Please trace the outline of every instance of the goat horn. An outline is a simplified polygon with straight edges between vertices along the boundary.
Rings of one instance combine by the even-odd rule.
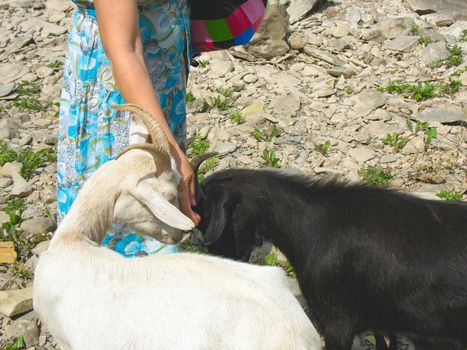
[[[153,156],[156,166],[156,174],[157,176],[164,172],[171,170],[171,160],[169,154],[162,148],[152,144],[132,144],[125,148],[120,152],[116,158],[117,159],[129,151],[134,149],[138,149],[143,150],[149,152]]]
[[[163,149],[170,154],[169,143],[166,135],[161,126],[157,121],[151,114],[140,107],[134,104],[124,104],[122,105],[112,105],[111,107],[116,110],[127,111],[134,114],[141,119],[144,124],[148,130],[148,132],[152,139],[153,143]]]
[[[195,187],[195,194],[198,194],[204,197],[204,193],[201,188],[199,184],[198,177],[198,171],[201,164],[206,160],[217,155],[219,153],[217,152],[207,152],[202,155],[198,156],[197,156],[190,161],[190,164],[192,168],[194,173]]]

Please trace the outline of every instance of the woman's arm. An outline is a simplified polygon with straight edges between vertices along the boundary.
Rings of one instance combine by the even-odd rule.
[[[111,62],[115,80],[118,87],[126,103],[132,103],[138,105],[152,114],[161,125],[167,135],[172,154],[176,162],[182,178],[179,189],[180,203],[180,209],[198,225],[200,218],[190,207],[195,204],[194,195],[194,175],[186,156],[177,144],[170,130],[156,97],[144,59],[142,43],[138,23],[137,0],[94,0],[101,39],[105,51]]]

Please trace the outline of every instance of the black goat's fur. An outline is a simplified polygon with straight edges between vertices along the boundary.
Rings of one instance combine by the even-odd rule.
[[[270,170],[229,169],[207,177],[198,191],[196,211],[201,215],[200,229],[211,253],[230,258],[247,261],[253,248],[265,239],[271,241],[286,255],[296,272],[300,287],[311,310],[312,321],[324,337],[327,350],[350,350],[354,336],[362,331],[371,330],[388,334],[403,334],[412,339],[453,344],[456,349],[467,344],[467,203],[427,200],[392,190],[356,184],[315,180],[299,175]]]

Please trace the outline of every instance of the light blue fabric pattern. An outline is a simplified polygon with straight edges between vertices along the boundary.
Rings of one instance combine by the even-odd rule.
[[[95,13],[91,1],[80,1],[73,17],[73,23],[68,39],[69,50],[64,67],[64,77],[59,116],[57,167],[57,216],[59,223],[68,211],[83,184],[99,166],[112,159],[129,143],[129,113],[117,112],[109,107],[113,104],[123,104],[124,100],[116,86],[112,73],[110,62],[104,51],[100,38]],[[181,147],[185,149],[186,127],[185,90],[190,57],[189,44],[189,10],[186,0],[156,0],[144,5],[139,5],[139,23],[144,49],[145,60],[160,104],[173,134]],[[166,253],[176,252],[176,245],[169,245],[161,243],[152,238],[134,233],[124,234],[125,230],[122,224],[116,223],[112,231],[107,234],[102,243],[125,256],[139,256],[157,252]]]

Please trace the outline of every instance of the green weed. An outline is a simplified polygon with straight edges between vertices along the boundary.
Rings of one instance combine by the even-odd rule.
[[[33,274],[33,270],[31,265],[19,261],[15,261],[15,262],[11,264],[8,270],[8,273],[14,276],[19,277],[23,279],[28,279],[32,278]]]
[[[436,60],[432,62],[432,63],[427,66],[432,69],[437,68],[439,68],[445,64],[445,61],[442,59],[436,59]]]
[[[189,242],[189,239],[186,239],[180,246],[181,250],[184,252],[194,253],[203,254],[208,254],[208,250],[207,247],[200,245],[196,245]]]
[[[16,87],[14,91],[20,95],[32,95],[40,93],[40,89],[39,85],[28,81],[22,81]]]
[[[235,122],[238,124],[241,124],[245,122],[245,118],[240,110],[236,109],[234,109],[230,114],[230,118]]]
[[[459,191],[453,190],[444,190],[437,193],[436,194],[439,198],[450,201],[459,201],[463,199],[463,193]]]
[[[428,44],[436,42],[436,41],[428,37],[421,37],[419,40],[419,44],[425,46],[429,45]]]
[[[191,150],[192,148],[193,153],[197,155],[201,155],[205,153],[209,148],[210,147],[210,143],[208,139],[196,138],[190,145]]]
[[[50,68],[55,69],[53,70],[58,70],[63,66],[63,62],[59,61],[60,60],[56,60],[52,62],[47,66]]]
[[[328,151],[331,146],[331,142],[328,140],[324,141],[326,142],[320,144],[316,144],[314,145],[315,149],[316,150],[324,156],[326,156]]]
[[[208,104],[209,111],[210,110],[215,108],[221,111],[223,111],[227,110],[232,107],[232,101],[228,98],[221,98],[220,96],[216,96],[213,98],[211,97],[210,101]]]
[[[197,60],[197,61],[202,68],[204,68],[208,66],[210,62],[207,60]]]
[[[416,121],[416,124],[414,128],[413,123],[412,123],[408,118],[407,122],[407,126],[409,130],[415,133],[417,133],[421,131],[425,133],[426,137],[425,142],[426,144],[430,144],[433,139],[437,138],[437,128],[435,127],[429,127],[428,123],[426,122],[420,121]]]
[[[196,99],[192,92],[187,92],[185,98],[186,103],[190,103],[194,101]]]
[[[251,134],[258,142],[262,141],[266,141],[267,140],[267,136],[265,135],[263,131],[256,127],[255,127]]]
[[[264,262],[266,265],[273,266],[282,267],[285,271],[289,277],[296,278],[296,274],[292,266],[289,261],[284,262],[286,263],[281,263],[278,258],[276,254],[272,253],[264,257]]]
[[[2,350],[17,350],[24,349],[25,344],[24,342],[24,338],[23,336],[19,336],[14,340],[3,345],[1,349]]]
[[[415,24],[413,25],[412,26],[410,30],[410,33],[414,36],[418,36],[419,34],[419,26]]]
[[[263,141],[271,141],[273,138],[278,137],[281,135],[282,131],[280,128],[275,125],[273,125],[270,132],[268,133],[256,127],[252,132],[251,134],[258,142]]]
[[[353,88],[350,86],[345,86],[344,91],[345,94],[350,95],[353,93]]]
[[[396,151],[397,151],[401,149],[408,143],[409,139],[410,138],[402,136],[398,133],[395,132],[391,134],[387,134],[387,136],[381,140],[384,145],[388,145],[392,147]]]
[[[216,88],[215,91],[216,92],[227,98],[232,97],[233,93],[234,92],[231,89],[227,88],[218,87],[220,88]]]
[[[34,98],[22,98],[13,102],[13,105],[20,108],[25,109],[37,111],[40,111],[44,109],[44,107],[41,103],[41,102]]]
[[[218,165],[219,161],[220,160],[216,157],[208,159],[202,164],[198,172],[198,181],[200,182],[204,181],[204,180],[206,173],[207,173],[212,170]]]
[[[265,148],[262,155],[264,160],[265,160],[267,166],[268,166],[276,168],[280,168],[280,164],[279,163],[280,159],[278,158],[277,157],[275,150],[267,148]]]
[[[368,166],[368,167],[359,171],[359,175],[362,177],[363,181],[367,183],[372,185],[383,186],[388,186],[390,181],[393,177],[391,173],[379,167],[375,166]]]

